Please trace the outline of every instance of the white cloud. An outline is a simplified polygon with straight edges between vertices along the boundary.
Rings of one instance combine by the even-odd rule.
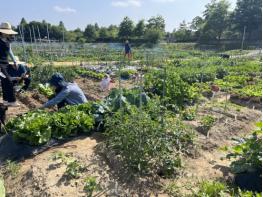
[[[54,11],[61,13],[74,13],[77,11],[75,9],[68,7],[55,6],[53,7]]]
[[[177,1],[175,0],[154,0],[152,1],[163,3],[169,3]]]
[[[120,1],[114,1],[110,4],[114,7],[141,7],[142,3],[140,0],[122,0]]]

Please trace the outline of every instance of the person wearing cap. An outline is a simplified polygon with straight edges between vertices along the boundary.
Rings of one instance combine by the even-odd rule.
[[[48,108],[57,105],[58,109],[63,107],[67,105],[73,105],[82,104],[87,102],[87,100],[83,92],[76,83],[70,83],[65,81],[63,76],[59,73],[55,73],[51,78],[49,81],[49,84],[55,88],[56,96],[44,104],[41,108]]]
[[[7,71],[7,68],[9,63],[8,58],[9,55],[13,61],[15,66],[16,66],[16,61],[13,54],[11,47],[11,41],[12,36],[17,34],[17,32],[13,31],[10,23],[6,22],[0,25],[0,70],[1,68],[0,76],[2,89],[3,95],[3,102],[5,105],[12,106],[19,106],[19,105],[16,101],[15,93],[13,84],[10,76]]]
[[[124,48],[125,53],[124,51],[124,57],[125,59],[127,55],[129,60],[130,60],[132,55],[131,48],[128,40],[126,40]]]
[[[31,82],[30,70],[28,66],[27,66],[25,62],[21,62],[18,57],[19,56],[15,56],[15,59],[17,63],[16,65],[10,64],[8,66],[7,71],[8,73],[11,77],[11,79],[14,85],[16,85],[22,82],[24,83],[23,87],[19,90],[19,92],[26,91],[28,88]]]

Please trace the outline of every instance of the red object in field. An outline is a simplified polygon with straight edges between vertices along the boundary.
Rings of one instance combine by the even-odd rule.
[[[215,92],[218,92],[219,91],[219,87],[215,85],[211,85],[211,90]]]
[[[113,79],[112,78],[110,82],[112,83],[115,83],[115,80]]]

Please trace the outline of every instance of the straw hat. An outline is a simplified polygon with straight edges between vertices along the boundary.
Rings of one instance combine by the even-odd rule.
[[[6,34],[8,35],[12,35],[19,34],[17,32],[13,31],[10,23],[8,22],[3,22],[5,23],[1,23],[0,28],[0,33]]]

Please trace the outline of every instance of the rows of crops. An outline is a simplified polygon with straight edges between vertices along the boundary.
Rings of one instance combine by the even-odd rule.
[[[216,124],[216,118],[211,115],[197,116],[199,104],[203,104],[216,93],[211,90],[212,85],[218,86],[221,92],[244,104],[249,103],[255,108],[262,103],[261,94],[261,64],[259,60],[246,58],[234,59],[222,59],[214,53],[209,54],[199,51],[187,51],[178,58],[178,53],[168,57],[162,57],[162,54],[154,59],[149,58],[146,62],[145,57],[137,57],[145,60],[141,64],[135,65],[139,74],[143,76],[138,87],[131,89],[113,89],[104,100],[80,105],[67,107],[57,111],[50,112],[39,110],[31,111],[8,122],[6,126],[7,130],[13,133],[14,140],[36,146],[46,144],[52,139],[61,140],[80,135],[90,134],[94,132],[103,132],[105,138],[104,145],[106,152],[111,152],[116,156],[116,160],[121,163],[122,170],[130,175],[147,176],[158,176],[164,178],[174,178],[183,170],[183,158],[192,156],[196,149],[196,132],[184,121],[199,121],[204,132],[208,133],[211,127]],[[261,125],[251,136],[241,139],[238,145],[229,149],[229,158],[234,157],[231,167],[234,174],[243,173],[249,171],[261,172]],[[55,72],[61,72],[68,81],[72,81],[77,77],[86,77],[98,80],[102,79],[105,74],[78,67],[37,66],[32,69],[34,82],[33,87],[38,87],[40,93],[48,97],[52,94],[52,90],[44,86],[38,86],[39,82],[45,84],[45,79],[50,77]],[[192,195],[197,196],[254,196],[253,192],[238,189],[236,186],[229,186],[219,182],[204,181],[200,184],[198,193]],[[117,77],[129,79],[135,72],[125,69],[127,62],[117,65],[119,71],[115,73]],[[171,184],[164,190],[172,196],[176,196],[177,188]],[[85,60],[94,60],[86,56]],[[227,106],[229,101],[227,100],[223,103]],[[113,56],[109,60],[117,60]]]

